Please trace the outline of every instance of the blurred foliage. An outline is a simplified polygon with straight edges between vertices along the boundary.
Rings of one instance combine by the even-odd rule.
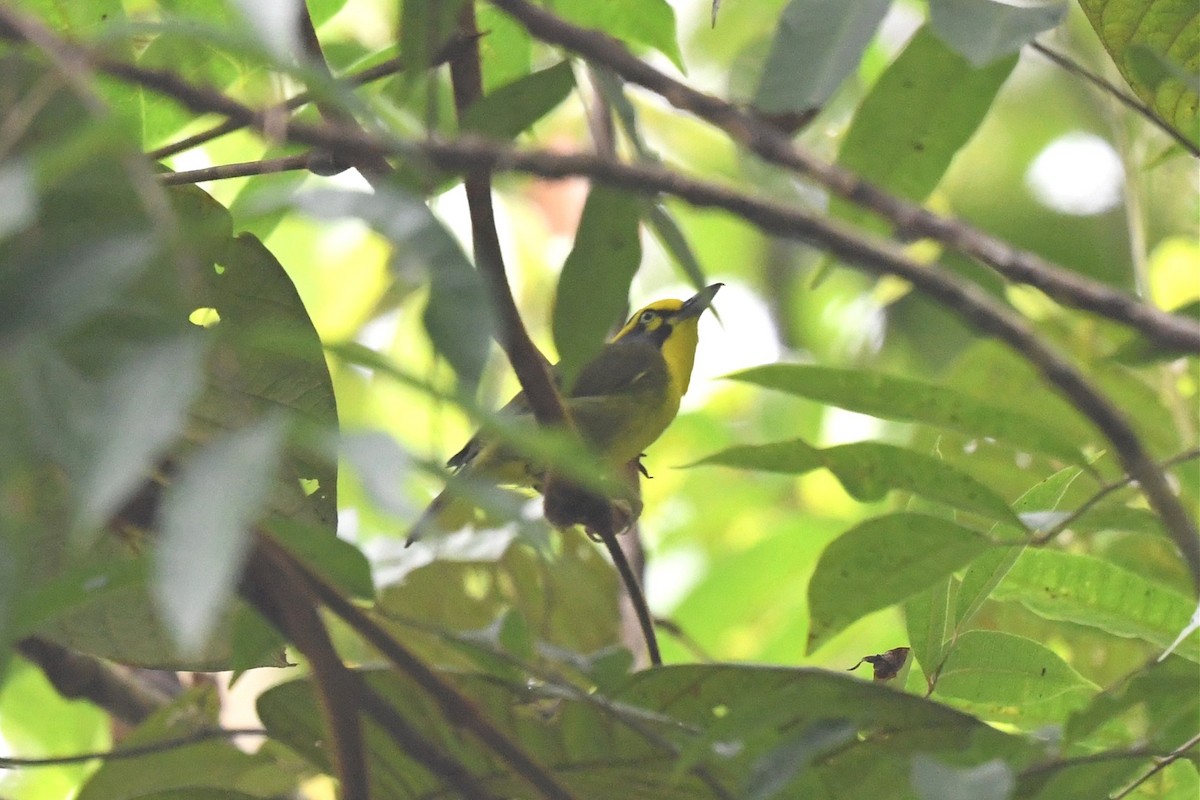
[[[534,340],[551,359],[582,364],[628,308],[722,280],[681,415],[646,455],[640,535],[647,551],[646,589],[660,628],[666,668],[640,669],[637,642],[623,637],[619,581],[605,553],[579,531],[551,531],[531,496],[479,490],[493,527],[403,547],[408,528],[447,475],[441,465],[479,425],[505,426],[493,413],[519,388],[495,344],[490,302],[472,260],[469,218],[460,179],[413,157],[370,187],[359,174],[272,173],[167,189],[158,174],[300,152],[241,130],[155,163],[142,154],[220,123],[154,91],[7,42],[0,58],[0,686],[0,755],[52,756],[108,745],[101,713],[58,697],[13,645],[33,634],[127,665],[214,670],[288,664],[281,638],[237,596],[237,580],[256,532],[274,537],[411,649],[582,798],[1092,798],[1117,793],[1197,734],[1200,633],[1186,631],[1197,593],[1176,547],[1093,425],[1013,351],[974,332],[956,313],[895,280],[870,278],[808,246],[771,239],[741,217],[571,179],[495,175],[496,218],[513,294]],[[617,38],[649,63],[796,129],[797,144],[908,199],[967,222],[1084,276],[1193,318],[1200,293],[1200,195],[1194,158],[1162,129],[1027,47],[1034,37],[1145,101],[1177,135],[1198,142],[1195,81],[1200,31],[1188,0],[1081,0],[1019,7],[990,0],[721,3],[655,0],[554,0],[548,10]],[[270,29],[268,3],[17,0],[8,7],[71,39],[266,108],[308,87],[382,137],[482,135],[550,151],[606,149],[835,217],[859,236],[886,233],[877,218],[738,148],[723,135],[597,66],[540,43],[491,3],[476,2],[485,97],[457,117],[447,68],[430,67],[461,6],[432,0],[309,0],[307,5],[331,69],[347,75],[401,53],[407,71],[350,90],[303,63],[297,31]],[[973,283],[1020,316],[1112,400],[1158,460],[1190,513],[1200,507],[1200,360],[1158,350],[1115,322],[1058,305],[931,241],[898,243],[923,262]],[[218,740],[141,758],[0,773],[4,798],[273,797],[332,769],[312,682],[299,667],[256,700],[271,739],[253,756]],[[508,767],[342,623],[329,621],[342,656],[413,725],[503,796],[533,796]],[[441,782],[378,727],[366,736],[373,787],[381,798],[433,797]],[[182,737],[217,724],[218,696],[202,688],[184,694],[122,740],[126,747]],[[1127,795],[1136,798],[1194,798],[1199,780],[1195,747]],[[899,646],[912,648],[911,671],[887,685],[843,670]],[[572,448],[533,436],[524,446],[569,460]]]

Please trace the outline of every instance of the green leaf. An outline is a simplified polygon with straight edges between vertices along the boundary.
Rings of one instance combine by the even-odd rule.
[[[485,94],[489,94],[497,88],[511,83],[530,73],[532,42],[525,27],[491,4],[483,4],[476,7],[478,30],[483,34],[479,40],[479,44]]]
[[[1013,55],[979,70],[965,59],[948,48],[927,28],[922,28],[875,84],[858,109],[843,140],[836,162],[884,189],[908,200],[923,201],[936,187],[954,157],[976,131],[1017,60]],[[845,200],[833,199],[830,210],[840,217],[857,220],[866,214]]]
[[[396,185],[376,190],[373,194],[323,189],[303,193],[294,198],[300,209],[320,219],[334,219],[348,216],[362,219],[394,244],[391,267],[399,276],[411,281],[428,281],[431,293],[423,315],[425,328],[438,352],[445,357],[458,375],[464,394],[473,394],[483,370],[492,333],[491,304],[479,275],[453,236],[432,213],[421,198]]]
[[[952,601],[956,596],[953,576],[947,577],[909,598],[904,605],[906,629],[913,655],[920,664],[927,681],[933,677],[944,656]],[[975,561],[988,557],[986,553]]]
[[[891,4],[886,0],[792,0],[780,16],[753,102],[754,109],[769,114],[803,111],[823,106],[847,77],[858,65],[863,53]]]
[[[1200,95],[1183,80],[1172,76],[1164,79],[1161,71],[1143,69],[1147,53],[1168,64],[1175,65],[1186,74],[1195,75],[1200,69],[1200,38],[1196,34],[1198,22],[1194,5],[1184,0],[1078,0],[1080,5],[1109,55],[1138,97],[1152,107],[1161,118],[1194,144],[1200,145]]]
[[[400,26],[400,52],[406,66],[406,79],[414,81],[424,74],[433,62],[435,55],[455,30],[459,11],[465,0],[407,0],[402,7]]]
[[[685,70],[677,39],[675,16],[672,6],[665,0],[608,0],[602,3],[591,0],[556,0],[550,5],[554,12],[566,20],[579,26],[598,29],[619,40],[644,45],[655,49],[668,57],[681,71]]]
[[[565,61],[550,67],[524,76],[489,93],[465,110],[459,126],[464,132],[477,133],[494,139],[507,140],[513,139],[559,105],[575,87],[574,75],[570,63]]]
[[[1017,601],[1042,617],[1099,628],[1115,636],[1140,638],[1164,650],[1188,623],[1196,604],[1185,595],[1097,557],[1049,550],[1027,550],[1017,560],[993,594],[996,599]],[[1193,632],[1175,651],[1193,662],[1200,662],[1200,633]]]
[[[809,586],[811,625],[808,642],[810,652],[861,616],[902,601],[955,571],[993,545],[980,534],[941,518],[920,514],[898,513],[870,519],[849,530],[830,544],[822,554]]]
[[[996,759],[968,768],[954,767],[919,753],[913,760],[911,784],[921,800],[1002,800],[1007,800],[1012,796],[1015,785],[1015,778],[1012,767],[1003,760]]]
[[[845,720],[818,720],[776,746],[756,763],[747,777],[745,795],[750,800],[766,800],[780,796],[781,791],[816,758],[843,745],[857,734],[856,726]]]
[[[1058,25],[1066,15],[1068,6],[1065,0],[1054,0],[1028,5],[1016,5],[995,0],[930,0],[930,23],[940,39],[978,68],[985,66],[999,58],[1017,53],[1037,35]]]
[[[799,439],[765,445],[732,447],[700,460],[696,465],[715,464],[745,469],[801,474],[823,467],[831,471],[851,495],[862,502],[878,502],[891,490],[906,491],[949,506],[1020,526],[1020,521],[1003,499],[969,475],[936,458],[888,444],[863,442],[818,449]]]
[[[1023,542],[1015,546],[993,550],[983,554],[973,562],[964,573],[956,599],[954,631],[959,632],[970,621],[1028,546]],[[1014,504],[1014,509],[1024,513],[1056,509],[1069,488],[1082,471],[1076,467],[1068,467],[1047,478],[1025,492]],[[1013,530],[1016,537],[1025,537],[1024,531]],[[1001,528],[993,532],[1003,534],[1005,530]]]
[[[196,655],[206,643],[222,611],[227,607],[252,542],[250,527],[264,512],[279,461],[284,431],[276,419],[213,441],[186,460],[164,496],[161,514],[162,530],[157,552],[153,593],[183,654]]]
[[[694,251],[674,215],[662,203],[652,202],[645,206],[645,219],[648,227],[655,235],[663,247],[682,271],[694,288],[701,290],[709,283]]]
[[[1144,725],[1152,747],[1162,753],[1176,748],[1195,733],[1195,721],[1200,715],[1200,694],[1195,691],[1196,665],[1184,659],[1172,657],[1160,662],[1154,660],[1129,677],[1094,697],[1086,707],[1071,714],[1064,729],[1064,744],[1069,746],[1098,739],[1106,725],[1123,717],[1131,717]]]
[[[563,266],[557,288],[552,324],[555,343],[560,357],[559,369],[565,385],[570,386],[581,367],[600,350],[613,325],[619,322],[627,306],[630,283],[641,262],[640,228],[640,204],[628,194],[595,184],[590,191],[581,218],[573,247]]]
[[[899,377],[862,371],[796,364],[775,364],[754,368],[733,374],[728,377],[885,419],[926,424],[960,431],[969,435],[994,438],[1013,446],[1051,455],[1071,463],[1086,464],[1086,459],[1072,443],[1060,437],[1050,424],[1012,409],[981,401],[947,388]]]
[[[1041,702],[1075,690],[1088,690],[1096,688],[1056,654],[1038,642],[1027,638],[997,631],[972,630],[962,633],[946,660],[937,685],[937,695],[965,700],[973,703],[1012,706]]]

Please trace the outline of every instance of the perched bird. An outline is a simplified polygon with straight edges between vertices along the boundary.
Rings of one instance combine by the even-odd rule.
[[[714,283],[685,301],[665,299],[650,304],[635,313],[599,354],[581,368],[564,401],[584,442],[614,471],[635,460],[664,432],[679,410],[680,402],[689,385],[698,339],[698,320],[723,284]],[[446,463],[456,474],[455,481],[434,499],[409,533],[408,545],[432,531],[453,531],[474,520],[475,505],[455,487],[461,477],[490,483],[541,488],[544,470],[500,443],[477,434]],[[523,394],[518,394],[499,413],[511,417],[532,416]]]

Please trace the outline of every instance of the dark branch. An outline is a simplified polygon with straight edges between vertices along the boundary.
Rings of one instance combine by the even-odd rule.
[[[831,191],[888,219],[904,236],[933,238],[980,260],[1010,280],[1035,286],[1062,304],[1108,317],[1135,328],[1164,349],[1200,353],[1200,323],[1170,315],[1098,282],[1086,279],[1033,253],[1020,250],[969,225],[933,213],[879,189],[841,167],[824,162],[794,145],[791,140],[767,123],[725,101],[693,89],[636,58],[622,43],[600,32],[577,27],[524,0],[493,0],[493,4],[515,17],[538,39],[574,51],[594,62],[605,65],[626,80],[657,93],[673,105],[706,120],[766,160],[811,177]]]
[[[320,709],[324,719],[331,762],[341,787],[341,795],[344,800],[370,800],[370,785],[359,714],[361,698],[356,678],[342,662],[334,647],[305,582],[289,559],[281,556],[282,550],[267,545],[268,540],[264,533],[251,555],[241,585],[241,593],[269,622],[295,644],[309,662]]]
[[[1111,800],[1121,800],[1134,792],[1137,788],[1171,764],[1186,756],[1188,751],[1200,744],[1200,734],[1197,734],[1171,752],[1163,756],[1155,756],[1155,764],[1146,772],[1136,779],[1126,787],[1116,794],[1111,796]]]
[[[20,641],[16,648],[18,653],[40,668],[50,683],[61,696],[70,699],[86,699],[129,725],[138,725],[169,702],[171,698],[125,673],[118,668],[95,657],[76,652],[42,638],[31,637]]]

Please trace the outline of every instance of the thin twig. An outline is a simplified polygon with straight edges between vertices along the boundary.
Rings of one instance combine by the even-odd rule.
[[[279,158],[219,165],[187,171],[159,173],[159,183],[165,186],[192,184],[203,182],[278,173],[288,171],[308,169],[311,158],[310,152]]]
[[[269,732],[260,728],[230,729],[224,728],[197,731],[191,734],[156,742],[104,751],[95,751],[63,756],[36,758],[21,758],[0,756],[0,769],[24,769],[78,764],[96,760],[111,761],[143,757],[173,750],[216,739],[225,739],[242,736],[269,736]]]
[[[798,147],[772,125],[716,97],[699,92],[638,59],[621,42],[601,32],[573,25],[524,0],[492,0],[493,4],[517,19],[539,40],[575,51],[589,60],[605,65],[624,79],[658,94],[676,107],[708,121],[764,159],[814,179],[835,194],[884,216],[906,237],[930,237],[980,260],[1010,280],[1035,286],[1062,304],[1102,315],[1135,328],[1161,348],[1200,353],[1200,323],[1170,315],[1103,284],[1081,276],[1028,251],[1023,251],[970,225],[938,215],[884,191],[839,166],[821,160]]]
[[[1132,783],[1116,794],[1111,796],[1110,800],[1121,800],[1129,795],[1141,785],[1168,766],[1184,757],[1188,750],[1200,744],[1200,734],[1196,734],[1186,742],[1165,756],[1155,757],[1155,763],[1147,772],[1135,779]]]
[[[1109,495],[1134,483],[1134,479],[1127,474],[1121,478],[1105,485],[1062,520],[1046,531],[1032,538],[1028,543],[1033,546],[1042,546],[1055,538]],[[1174,466],[1200,457],[1200,448],[1195,448],[1176,455],[1161,462],[1158,466],[1164,471]]]
[[[1160,118],[1154,110],[1118,87],[1103,77],[1094,73],[1072,59],[1035,40],[1029,44],[1034,50],[1068,72],[1091,83],[1144,118],[1174,140],[1193,156],[1200,157],[1200,148]]]
[[[227,120],[201,132],[149,152],[146,156],[153,160],[162,160],[207,143],[215,139],[246,127],[246,124],[232,119]],[[395,57],[343,79],[348,86],[357,87],[396,73],[403,69],[402,58]],[[293,111],[313,102],[313,92],[305,91],[283,102],[278,108],[288,111]]]

